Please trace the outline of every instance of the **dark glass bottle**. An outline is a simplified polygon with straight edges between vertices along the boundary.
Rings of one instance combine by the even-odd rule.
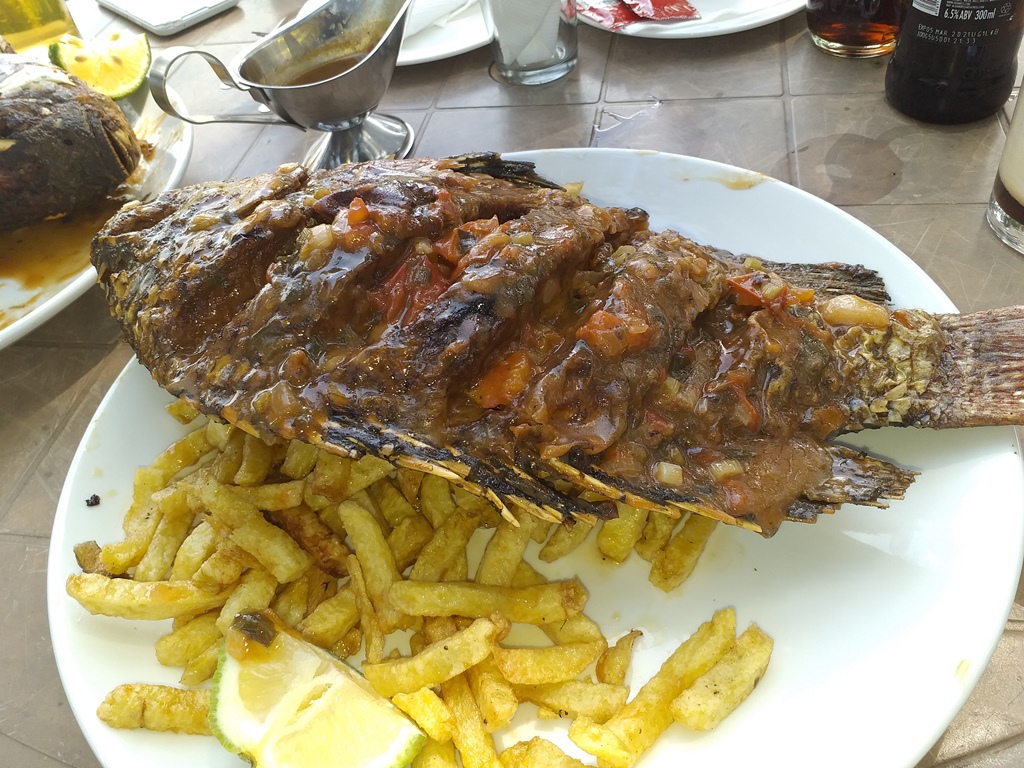
[[[900,35],[888,66],[885,79],[886,97],[895,108],[912,117],[926,122],[947,124],[971,122],[992,115],[1007,101],[1014,83],[1017,55],[1024,29],[1024,0],[910,0]]]

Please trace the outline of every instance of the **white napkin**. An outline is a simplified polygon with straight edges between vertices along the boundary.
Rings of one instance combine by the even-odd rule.
[[[478,0],[415,0],[409,10],[406,20],[404,38],[410,37],[433,25],[443,27],[451,17],[474,4]]]
[[[544,63],[551,59],[556,45],[559,27],[560,5],[549,0],[518,0],[514,4],[510,2],[493,3],[491,7],[496,37],[505,62],[526,66]]]

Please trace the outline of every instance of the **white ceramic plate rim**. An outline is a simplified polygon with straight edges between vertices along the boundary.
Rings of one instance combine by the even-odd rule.
[[[673,725],[638,768],[674,768],[683,758],[694,764],[912,768],[943,733],[972,691],[995,649],[1015,593],[1024,543],[1024,471],[1014,430],[1001,428],[931,432],[891,429],[858,436],[850,442],[922,472],[904,500],[885,510],[849,506],[811,526],[788,524],[771,540],[720,525],[694,574],[682,589],[665,596],[646,584],[645,564],[635,556],[613,570],[587,550],[541,568],[553,579],[578,574],[592,594],[587,610],[612,640],[634,626],[643,628],[631,674],[635,690],[679,642],[718,607],[735,605],[741,627],[754,620],[776,639],[771,669],[743,707],[713,733],[693,734]],[[175,682],[177,675],[153,660],[152,644],[167,626],[90,616],[63,592],[66,576],[77,569],[70,547],[81,539],[116,540],[135,465],[149,460],[184,430],[158,409],[170,398],[133,362],[106,395],[81,442],[60,498],[52,534],[47,579],[48,610],[54,654],[73,712],[94,751],[105,768],[124,768],[141,762],[152,768],[197,764],[218,768],[240,764],[209,739],[107,729],[94,712],[106,691],[122,681]],[[621,203],[649,208],[656,229],[672,225],[700,241],[773,259],[858,261],[883,272],[897,305],[951,312],[952,304],[929,278],[895,247],[847,214],[808,194],[760,174],[694,158],[613,148],[522,152],[514,157],[535,160],[541,173],[562,182],[585,181],[584,192],[600,204]],[[563,724],[535,720],[525,706],[499,744],[540,732],[571,750]],[[83,500],[95,492],[103,498],[100,506],[87,508]]]
[[[680,39],[709,37],[735,33],[763,26],[790,16],[805,7],[805,0],[778,0],[753,10],[724,18],[711,18],[672,22],[640,22],[626,26],[616,31],[616,33],[636,37],[658,39]],[[597,22],[580,15],[582,21],[592,26],[603,29]],[[694,0],[693,4],[700,12],[701,6],[700,0]]]
[[[432,25],[403,40],[397,63],[398,67],[438,61],[483,47],[489,43],[490,37],[479,1],[475,2],[450,18],[445,26]]]
[[[96,283],[96,270],[90,265],[76,275],[48,286],[28,302],[31,309],[12,322],[0,329],[0,350],[39,327],[62,311]],[[166,114],[161,117],[154,134],[140,137],[168,153],[173,161],[170,166],[161,166],[160,171],[165,175],[156,191],[163,191],[175,187],[180,181],[187,167],[191,155],[194,132],[192,126]],[[172,144],[160,146],[161,137],[174,137]],[[147,113],[158,109],[153,101],[146,107]],[[18,307],[26,306],[20,296]],[[147,178],[143,178],[139,183],[147,184]]]

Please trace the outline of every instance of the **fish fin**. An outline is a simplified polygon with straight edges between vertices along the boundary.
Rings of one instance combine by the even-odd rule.
[[[468,174],[482,174],[512,182],[519,186],[533,188],[537,187],[544,188],[558,189],[563,186],[542,177],[535,172],[535,163],[524,161],[504,160],[499,153],[492,152],[471,153],[450,158],[456,163],[455,168],[461,172]]]
[[[833,444],[827,447],[833,461],[832,476],[818,486],[804,492],[804,500],[817,504],[830,507],[829,512],[834,511],[835,506],[845,503],[851,503],[887,507],[886,500],[898,500],[903,498],[906,491],[918,473],[910,470],[906,470],[847,446]]]
[[[964,314],[938,315],[939,326],[947,338],[940,365],[940,374],[932,378],[924,395],[934,403],[928,411],[923,413],[913,422],[917,425],[937,428],[1012,425],[1021,423],[1024,416],[1024,305]]]

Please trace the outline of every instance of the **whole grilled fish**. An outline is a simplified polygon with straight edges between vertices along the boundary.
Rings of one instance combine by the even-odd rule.
[[[770,264],[701,246],[672,231],[652,232],[643,210],[600,206],[534,175],[531,165],[480,155],[462,158],[371,162],[311,174],[296,165],[246,180],[197,185],[123,208],[93,242],[93,258],[112,309],[139,358],[167,390],[260,436],[306,440],[349,455],[370,452],[450,479],[506,508],[517,505],[550,519],[608,517],[616,500],[665,513],[696,512],[771,535],[783,519],[809,521],[845,502],[881,505],[904,494],[915,474],[828,441],[841,432],[891,424],[942,427],[1022,423],[1021,308],[963,316],[888,309],[881,279],[859,266]]]
[[[0,52],[0,231],[15,229],[48,218],[67,214],[102,201],[135,170],[141,157],[140,145],[130,125],[114,102],[63,70],[13,53]]]

